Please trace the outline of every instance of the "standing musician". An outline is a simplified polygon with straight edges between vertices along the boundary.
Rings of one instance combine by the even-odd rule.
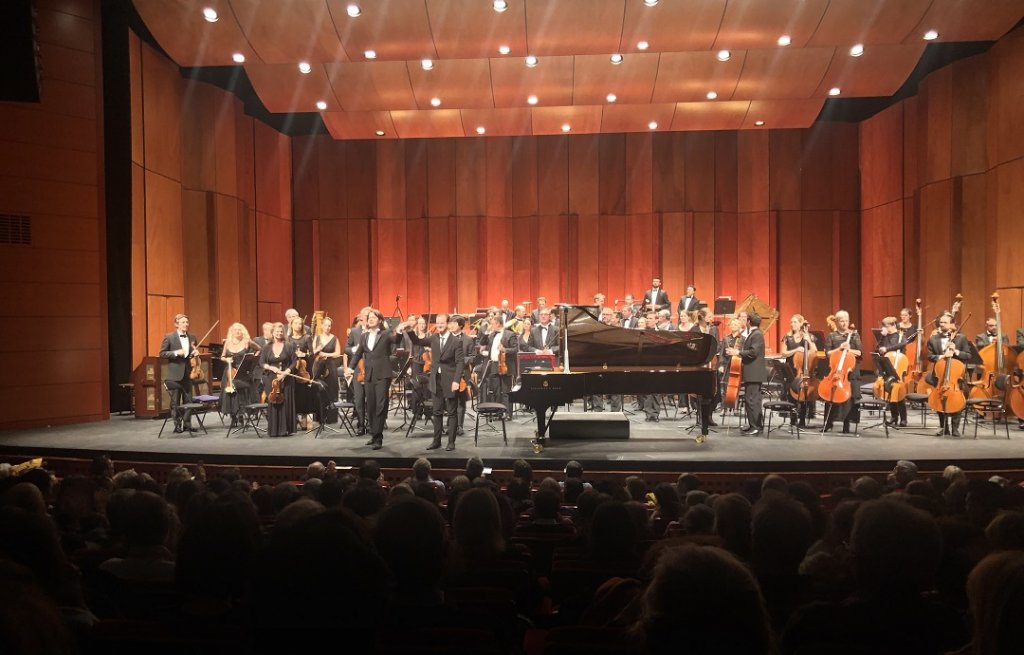
[[[862,344],[860,336],[855,332],[851,334],[849,313],[843,310],[835,312],[836,330],[827,336],[824,347],[829,358],[833,353],[848,349],[850,355],[856,357],[856,362],[848,377],[850,385],[851,398],[844,403],[837,405],[833,403],[827,402],[825,407],[826,417],[826,424],[824,431],[831,431],[836,417],[843,419],[843,433],[849,433],[850,420],[854,419],[853,410],[855,402],[861,398],[860,383],[860,363],[862,356]],[[848,336],[850,341],[846,344]]]
[[[257,337],[252,341],[257,347],[257,352],[259,352],[269,343],[273,342],[273,322],[264,322],[262,325],[262,336]],[[263,388],[263,376],[262,371],[259,366],[254,366],[252,372],[253,393],[252,396],[253,399],[259,398],[261,393],[265,391]]]
[[[482,385],[484,385],[492,402],[500,402],[506,406],[507,415],[511,418],[511,403],[508,396],[509,391],[516,376],[516,355],[518,351],[518,335],[510,330],[505,330],[498,317],[492,317],[488,319],[489,333],[479,341],[480,353],[486,358],[480,376]],[[503,375],[499,369],[503,352],[506,371]]]
[[[261,352],[259,366],[264,372],[264,387],[268,395],[267,435],[271,437],[292,435],[296,428],[296,418],[294,388],[294,379],[289,374],[293,372],[296,361],[294,346],[285,339],[285,326],[281,323],[275,323],[272,332],[272,340]],[[275,381],[283,397],[281,402],[270,402]]]
[[[356,376],[348,375],[352,392],[352,401],[355,406],[354,412],[356,417],[356,435],[361,436],[367,434],[367,426],[365,406],[365,384],[359,381]],[[372,308],[368,307],[363,307],[357,316],[348,334],[346,344],[346,352],[348,360],[351,366],[355,366],[354,359],[359,346],[369,313]]]
[[[974,343],[976,348],[980,350],[984,347],[996,341],[998,329],[995,317],[989,317],[986,322],[986,331],[976,335]],[[1002,340],[1003,344],[1009,345],[1008,334],[1002,334]]]
[[[638,314],[640,308],[639,307],[635,300],[635,297],[631,294],[626,294],[623,301],[624,305],[630,308],[630,309],[634,315]]]
[[[398,324],[394,330],[385,330],[383,326],[384,316],[380,311],[371,308],[367,315],[365,328],[361,334],[354,358],[350,363],[351,369],[356,369],[359,363],[363,362],[366,408],[368,415],[370,439],[366,444],[377,450],[382,449],[383,435],[388,408],[390,383],[395,374],[391,364],[391,358],[395,345],[402,339],[402,332],[413,323],[409,321]]]
[[[761,385],[767,381],[767,371],[765,363],[765,342],[763,333],[758,329],[762,318],[754,312],[747,315],[748,333],[739,348],[731,347],[726,350],[726,354],[730,356],[740,355],[742,362],[742,381],[744,393],[744,402],[749,426],[740,432],[743,434],[754,436],[762,434],[763,428],[762,400]]]
[[[248,331],[242,323],[234,323],[229,328],[224,343],[221,360],[231,365],[232,379],[227,379],[227,370],[223,380],[219,411],[223,415],[231,415],[231,427],[238,427],[244,423],[243,412],[245,406],[253,402],[253,382],[251,378],[246,379],[237,376],[237,372],[247,354],[252,357],[255,352],[260,350],[255,341],[251,340]]]
[[[679,314],[692,311],[697,311],[700,302],[695,295],[696,288],[694,284],[689,284],[686,288],[686,294],[679,300],[677,309]]]
[[[335,423],[339,421],[338,408],[333,405],[339,397],[338,360],[342,357],[342,350],[337,337],[333,333],[333,320],[329,317],[325,317],[321,323],[321,334],[314,337],[312,343],[313,363],[311,373],[313,379],[323,381],[326,391],[326,402],[322,407],[318,407],[318,417],[321,423]]]
[[[537,301],[537,307],[532,311],[531,316],[532,320],[535,325],[539,322],[539,317],[541,310],[547,308],[547,300],[545,296],[538,296]]]
[[[889,316],[882,319],[881,338],[877,345],[877,352],[882,355],[891,352],[905,352],[907,344],[904,334],[900,332],[897,318]],[[897,425],[901,427],[907,427],[907,408],[905,399],[897,402],[888,402],[891,418],[890,425]],[[888,393],[893,382],[897,382],[901,380],[886,380],[885,388]]]
[[[518,348],[519,352],[531,353],[537,350],[534,344],[533,335],[534,321],[529,317],[525,317],[521,323],[521,332],[518,336]]]
[[[446,450],[451,451],[455,449],[456,434],[458,427],[457,413],[460,382],[464,382],[465,362],[464,342],[458,337],[449,333],[449,315],[441,313],[437,315],[435,321],[435,334],[424,336],[413,333],[408,334],[414,346],[428,347],[431,352],[431,368],[427,377],[429,390],[433,397],[433,423],[434,431],[433,440],[427,450],[440,449],[444,423],[441,417],[446,417],[448,438]]]
[[[671,305],[669,297],[667,293],[662,287],[662,282],[659,276],[652,278],[652,288],[645,292],[644,303],[648,308],[658,311],[665,309],[669,309]]]
[[[787,358],[788,367],[797,377],[802,373],[796,370],[794,364],[794,355],[798,352],[803,352],[805,358],[810,358],[808,365],[812,371],[816,364],[815,356],[818,351],[818,346],[816,338],[809,330],[809,325],[802,314],[794,314],[790,320],[791,329],[783,338],[782,346],[780,354]],[[797,402],[798,408],[797,415],[791,417],[791,422],[795,422],[800,428],[806,428],[809,413],[813,411],[816,400],[807,400]],[[785,387],[790,388],[790,381],[787,381]]]
[[[418,316],[411,332],[405,335],[409,342],[412,364],[410,379],[413,391],[413,411],[415,415],[427,418],[424,402],[428,398],[430,393],[427,384],[427,375],[424,371],[425,366],[424,353],[430,353],[426,356],[433,358],[433,354],[426,345],[421,345],[430,335],[425,317]]]
[[[621,310],[621,326],[625,329],[632,329],[637,327],[637,318],[634,311],[634,307],[630,303],[626,303]]]
[[[475,350],[474,339],[464,331],[467,319],[460,315],[449,316],[448,331],[461,342],[463,351],[465,355],[463,362],[463,378],[472,373],[471,364],[474,358],[473,354]],[[462,436],[464,432],[464,423],[467,406],[472,388],[469,379],[466,383],[466,391],[460,392],[456,395],[457,405],[457,435]]]
[[[551,311],[546,308],[540,312],[540,319],[538,323],[533,329],[533,344],[537,350],[546,353],[559,353],[559,331],[552,319]]]
[[[300,316],[295,313],[288,324],[287,341],[294,348],[296,360],[295,367],[297,373],[307,378],[311,369],[311,363],[312,339]],[[296,411],[301,415],[299,423],[302,429],[308,429],[308,423],[316,409],[316,395],[309,384],[293,390]]]
[[[301,318],[297,310],[293,308],[290,308],[285,311],[285,320],[284,324],[291,330],[292,322],[297,318]],[[311,330],[310,326],[305,324],[303,320],[302,326],[304,334],[309,335],[311,334]]]
[[[939,316],[938,333],[929,338],[927,348],[928,358],[933,364],[944,358],[955,358],[967,364],[972,358],[971,345],[963,335],[958,333],[952,339],[952,348],[949,348],[951,336],[956,328],[953,316],[950,312],[945,312]],[[940,428],[936,436],[950,435],[955,436],[960,436],[959,427],[960,417],[959,413],[954,414],[950,422],[947,413],[937,412],[940,422]],[[939,382],[932,369],[925,378],[928,383],[936,386]],[[961,384],[962,380],[957,380],[955,384]]]
[[[498,310],[498,314],[501,319],[502,325],[513,317],[513,312],[510,308],[509,301],[506,299],[502,299],[500,310]]]
[[[171,414],[174,420],[174,433],[195,432],[191,425],[191,412],[185,411],[183,417],[177,410],[180,405],[190,403],[192,399],[192,381],[190,377],[191,370],[189,356],[193,354],[197,346],[195,335],[188,332],[189,318],[184,314],[177,314],[174,318],[175,330],[165,335],[160,346],[159,357],[168,361],[167,374],[164,383],[169,392]]]

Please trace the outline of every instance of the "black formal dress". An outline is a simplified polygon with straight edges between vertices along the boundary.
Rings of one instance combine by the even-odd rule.
[[[193,352],[197,340],[194,334],[172,331],[164,336],[160,348],[159,356],[168,361],[167,376],[164,381],[170,396],[170,407],[176,431],[190,428],[191,413],[186,411],[182,415],[178,411],[179,405],[191,402],[192,398],[193,385],[190,376],[191,369],[189,357]],[[176,352],[184,348],[187,354],[181,355]]]
[[[295,408],[296,413],[303,416],[316,413],[318,402],[316,390],[313,386],[291,378],[299,384],[294,385],[293,392]],[[307,373],[311,373],[311,363],[312,339],[307,333],[300,337],[287,336],[286,341],[292,348],[296,358],[295,364],[296,370],[301,359],[305,364]],[[303,355],[299,356],[300,351]]]
[[[283,403],[269,403],[267,426],[267,433],[269,437],[285,436],[293,434],[296,428],[295,389],[295,379],[287,375],[280,383],[283,396]],[[276,344],[269,344],[263,348],[258,365],[262,369],[267,365],[294,372],[296,361],[294,347],[286,341],[277,355],[274,351]],[[263,374],[264,388],[269,396],[276,373],[265,369]]]
[[[804,427],[808,418],[813,416],[816,400],[794,401],[797,405],[797,412],[792,421],[799,420],[800,426]],[[786,400],[792,400],[789,390],[793,388],[796,379],[802,375],[802,371],[797,371],[794,366],[794,356],[791,355],[787,360],[786,374],[788,378],[786,382]],[[800,347],[805,347],[805,357],[807,351],[804,341],[797,341],[791,332],[785,335],[783,339],[785,350],[790,351]],[[808,362],[809,372],[813,379],[817,363],[817,359]],[[814,335],[807,333],[805,339],[820,347]],[[817,380],[812,382],[817,386]]]
[[[513,382],[517,376],[518,335],[510,330],[503,330],[485,336],[480,343],[484,347],[485,357],[484,366],[480,376],[482,386],[487,390],[488,400],[492,402],[499,402],[505,405],[509,416],[511,416],[511,404],[508,394]],[[501,354],[494,350],[497,346],[494,340],[499,339],[505,351],[506,374],[502,375],[499,368],[499,363],[494,359]]]
[[[251,361],[257,359],[252,348],[248,346],[238,351],[229,351],[226,345],[222,356],[231,358],[231,369],[234,373],[233,381],[234,393],[226,392],[227,382],[227,367],[225,370],[220,399],[220,414],[232,417],[232,427],[241,424],[243,420],[242,413],[245,406],[253,402],[254,394],[254,385],[251,375],[238,375],[238,370],[244,361]],[[248,366],[253,366],[253,370],[258,370],[254,362]]]
[[[341,358],[331,357],[325,357],[318,359],[314,358],[311,374],[313,378],[320,381],[323,386],[317,391],[320,401],[317,406],[317,420],[323,423],[336,423],[339,419],[338,410],[333,404],[339,397],[338,363]],[[334,354],[340,352],[337,336],[332,334],[326,342],[322,342],[322,336],[314,337],[313,345],[317,352],[323,352],[327,354]]]

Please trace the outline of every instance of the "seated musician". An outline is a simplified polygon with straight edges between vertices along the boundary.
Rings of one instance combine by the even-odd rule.
[[[986,322],[986,331],[976,335],[974,343],[976,348],[980,350],[986,346],[995,342],[997,338],[998,328],[996,317],[989,317]],[[1008,335],[1002,334],[1002,343],[1008,345],[1009,343]]]
[[[623,306],[621,313],[621,319],[620,326],[626,329],[637,328],[637,318],[635,315],[633,306],[628,303]]]
[[[780,354],[787,358],[788,367],[785,367],[787,375],[795,375],[796,377],[786,381],[786,388],[793,388],[793,382],[800,382],[801,372],[796,370],[794,363],[794,357],[797,352],[803,352],[805,357],[811,358],[807,365],[812,381],[814,377],[815,356],[818,351],[817,339],[808,329],[808,325],[803,315],[795,313],[790,320],[791,330],[784,336]],[[801,428],[806,428],[808,416],[816,401],[812,400],[797,401],[798,412],[790,419]]]
[[[696,320],[696,326],[699,331],[705,334],[709,334],[719,341],[719,327],[711,322],[712,316],[711,310],[707,307],[703,307],[697,311]]]
[[[882,319],[881,338],[878,343],[877,352],[882,355],[892,352],[904,352],[907,345],[904,335],[900,333],[896,317],[886,317]],[[891,414],[891,425],[897,425],[901,427],[907,427],[907,411],[905,399],[897,402],[888,402],[889,409]],[[900,382],[900,380],[885,380],[885,389],[888,394],[894,382]]]
[[[670,310],[665,309],[657,312],[657,321],[654,329],[661,331],[678,331],[679,328],[671,322],[671,314]]]

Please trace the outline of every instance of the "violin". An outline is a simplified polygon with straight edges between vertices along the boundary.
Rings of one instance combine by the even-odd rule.
[[[423,369],[423,373],[426,374],[430,373],[431,369],[432,361],[431,351],[429,349],[425,349],[422,354]]]
[[[508,375],[508,368],[506,360],[506,353],[503,349],[499,351],[498,367],[498,371],[499,375],[504,376]]]
[[[306,360],[303,358],[298,358],[297,361],[295,370],[298,377],[302,378],[307,381],[311,379],[310,373],[308,367]]]
[[[203,381],[205,378],[201,365],[201,358],[198,351],[198,345],[206,340],[219,323],[218,319],[207,331],[202,338],[195,342],[191,346],[192,354],[189,356],[191,369],[190,372],[190,379],[194,382]]]
[[[357,365],[357,369],[358,369],[356,378],[359,383],[365,383],[365,373],[364,360],[360,359]]]
[[[962,361],[949,356],[956,348],[955,339],[962,329],[963,323],[960,328],[954,328],[949,334],[949,340],[943,356],[934,364],[934,374],[937,380],[935,390],[929,395],[928,402],[933,411],[949,414],[958,414],[966,407],[966,397],[960,386],[960,381],[966,370],[966,365]],[[964,324],[971,318],[969,314]]]
[[[848,375],[856,367],[856,357],[849,353],[849,346],[855,331],[851,324],[845,342],[847,347],[834,351],[830,357],[830,374],[819,383],[818,392],[820,397],[827,402],[831,402],[835,404],[842,404],[850,400],[852,396],[852,390]],[[837,327],[834,316],[830,315],[827,319],[827,323],[833,332],[837,331]]]
[[[738,395],[740,386],[742,379],[742,357],[739,355],[733,355],[730,359],[726,392],[723,399],[723,405],[729,409],[735,409],[738,404]],[[742,344],[742,336],[738,333],[733,335],[732,348],[739,348]]]
[[[281,380],[276,377],[272,380],[270,393],[267,396],[267,403],[276,405],[284,403],[284,395],[281,386]]]

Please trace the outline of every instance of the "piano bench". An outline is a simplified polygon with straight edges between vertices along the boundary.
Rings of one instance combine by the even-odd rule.
[[[478,442],[478,438],[480,419],[482,415],[487,419],[496,419],[501,420],[504,445],[508,446],[506,426],[506,407],[503,403],[487,402],[476,404],[476,416],[474,434],[474,447]]]
[[[784,416],[782,424],[774,429],[778,430],[785,426],[785,418],[792,418],[797,410],[796,404],[792,402],[779,400],[780,401],[771,401],[763,403],[762,408],[764,412],[768,413],[768,420],[766,432],[766,438],[769,438],[772,431],[771,423],[773,414],[778,414]],[[800,439],[800,427],[791,422],[790,427],[791,433],[795,428],[797,440]]]

